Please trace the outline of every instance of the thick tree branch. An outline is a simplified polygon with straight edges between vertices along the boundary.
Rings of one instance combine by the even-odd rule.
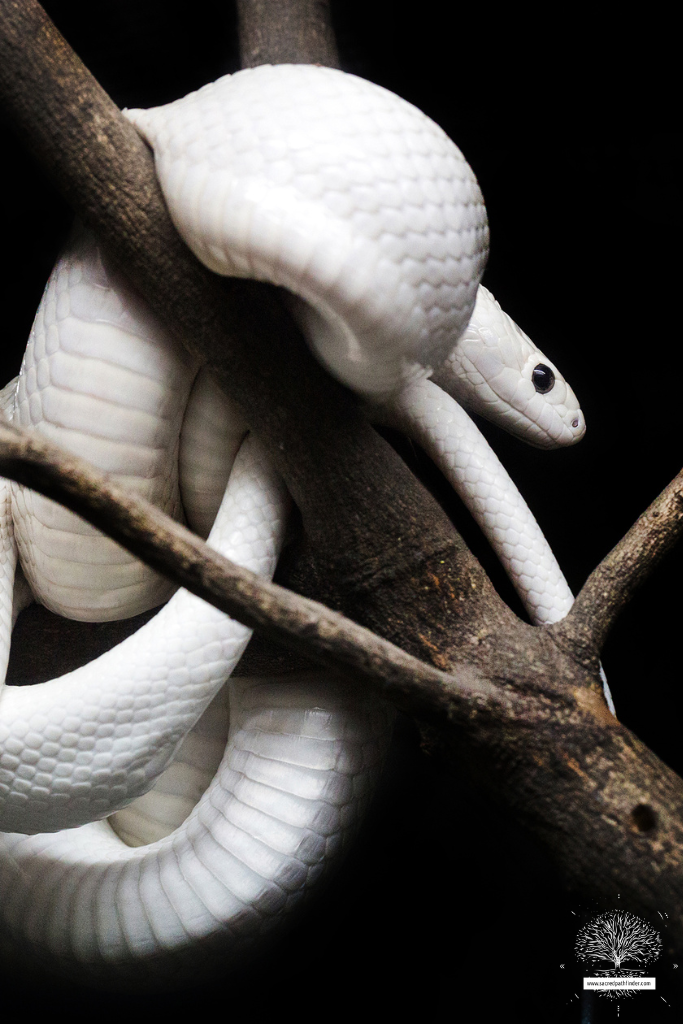
[[[578,595],[569,615],[555,628],[564,636],[573,636],[585,650],[601,651],[610,630],[623,608],[680,538],[683,531],[683,470],[661,493],[614,548],[593,571]]]
[[[339,68],[339,57],[330,21],[329,0],[302,0],[295,4],[284,4],[279,0],[237,0],[241,65],[246,68],[268,63],[310,63]]]

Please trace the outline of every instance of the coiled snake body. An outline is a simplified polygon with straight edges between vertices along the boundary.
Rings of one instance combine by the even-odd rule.
[[[380,702],[317,673],[282,681],[243,679],[222,688],[248,640],[249,631],[181,591],[143,629],[89,666],[37,687],[4,689],[0,716],[0,917],[16,942],[58,968],[104,978],[160,981],[246,949],[300,899],[350,833],[368,800],[389,737],[391,714]],[[311,66],[277,66],[242,71],[164,108],[127,114],[154,148],[158,174],[175,224],[200,259],[217,273],[265,279],[286,287],[309,342],[328,369],[367,398],[373,416],[404,427],[436,459],[485,529],[536,623],[560,619],[572,604],[570,591],[529,510],[460,403],[468,404],[541,447],[575,442],[586,429],[575,397],[560,375],[479,285],[487,250],[486,216],[475,178],[454,144],[419,111],[385,90],[344,73]],[[85,232],[77,231],[45,291],[20,376],[3,392],[6,411],[126,481],[204,534],[217,549],[265,574],[273,574],[288,504],[281,484],[259,446],[205,372],[171,340]],[[91,620],[120,617],[152,607],[169,594],[166,583],[65,511],[21,488],[4,484],[3,656],[11,630],[14,528],[23,569],[34,597],[63,614]]]

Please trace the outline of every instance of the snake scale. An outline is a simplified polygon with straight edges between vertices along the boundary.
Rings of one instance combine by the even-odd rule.
[[[390,734],[391,712],[377,700],[317,673],[277,681],[261,678],[227,680],[248,641],[250,631],[180,591],[144,628],[90,665],[40,686],[4,689],[0,711],[0,918],[19,948],[64,972],[112,984],[159,984],[247,954],[296,905],[352,835],[372,793]],[[577,401],[557,369],[509,319],[480,283],[489,246],[485,208],[474,176],[455,144],[421,112],[384,89],[342,72],[312,66],[282,65],[239,72],[165,107],[127,114],[152,147],[163,191],[177,229],[201,261],[219,274],[257,278],[285,286],[310,346],[329,371],[365,397],[371,417],[401,427],[428,451],[470,507],[516,585],[534,623],[557,621],[570,609],[572,595],[532,515],[463,406],[468,406],[541,448],[576,442],[586,429]],[[6,413],[86,457],[193,526],[219,551],[267,576],[273,573],[283,537],[288,498],[267,457],[208,374],[170,339],[85,230],[78,228],[47,285],[19,377],[2,392]],[[80,619],[120,618],[154,606],[170,595],[166,583],[75,517],[23,488],[2,482],[2,652],[9,650],[17,550],[32,596],[54,610]]]

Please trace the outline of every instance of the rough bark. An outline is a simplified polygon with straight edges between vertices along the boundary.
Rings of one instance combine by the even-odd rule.
[[[590,575],[567,617],[557,628],[557,633],[567,638],[571,638],[586,649],[601,650],[612,626],[621,611],[680,538],[683,527],[683,470],[646,510],[620,542]]]
[[[339,58],[330,20],[329,0],[308,0],[294,4],[283,4],[277,0],[237,0],[240,47],[240,61],[243,68],[264,64],[297,63],[319,64],[331,67],[339,67]]]

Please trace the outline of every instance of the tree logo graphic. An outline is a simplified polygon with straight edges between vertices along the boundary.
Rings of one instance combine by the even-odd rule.
[[[645,970],[639,968],[655,962],[659,958],[662,948],[661,935],[647,922],[634,914],[620,910],[613,910],[594,917],[578,931],[574,952],[578,960],[593,967],[595,978],[614,979],[634,979],[644,976]],[[622,988],[597,989],[600,995],[610,999],[631,998],[638,989],[629,985]],[[611,963],[612,967],[598,970],[597,965]]]

